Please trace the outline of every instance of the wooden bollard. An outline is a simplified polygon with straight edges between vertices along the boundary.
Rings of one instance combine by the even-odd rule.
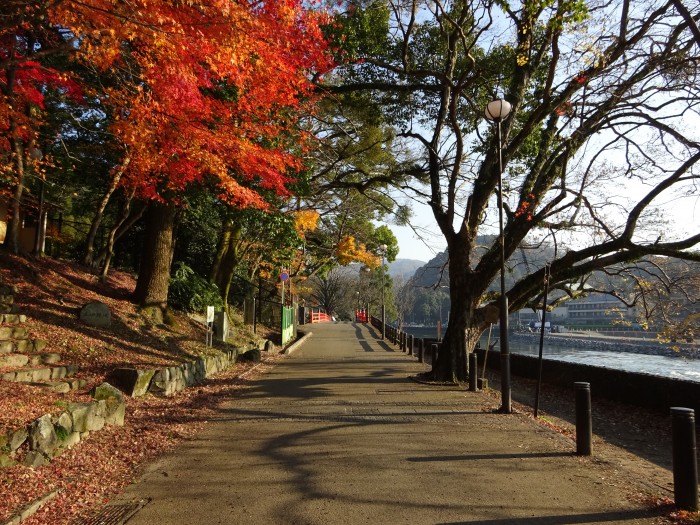
[[[591,397],[590,383],[584,382],[574,382],[575,395],[576,435],[577,455],[591,455],[592,451],[592,420]]]
[[[672,425],[672,442],[673,472],[675,504],[680,509],[691,511],[698,511],[698,477],[694,409],[679,407],[671,407]]]

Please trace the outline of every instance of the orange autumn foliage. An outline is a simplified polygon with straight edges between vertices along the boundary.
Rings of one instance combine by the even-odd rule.
[[[370,268],[377,268],[380,264],[380,258],[368,251],[363,243],[356,244],[355,238],[350,235],[345,235],[338,243],[336,247],[336,257],[340,265],[346,265],[352,262],[359,262]]]
[[[286,195],[290,174],[301,167],[298,157],[290,152],[305,140],[293,124],[312,98],[309,74],[329,67],[325,43],[319,29],[323,14],[307,9],[301,0],[280,0],[252,3],[229,0],[137,0],[128,3],[108,0],[66,1],[54,3],[50,18],[79,37],[77,58],[111,79],[110,85],[97,95],[114,118],[110,131],[118,137],[131,161],[123,181],[143,198],[159,200],[175,199],[190,183],[213,179],[219,187],[220,198],[231,205],[266,207],[264,193]]]
[[[320,215],[319,213],[313,210],[301,210],[296,212],[295,217],[295,227],[298,234],[303,240],[306,232],[313,232],[317,228]]]

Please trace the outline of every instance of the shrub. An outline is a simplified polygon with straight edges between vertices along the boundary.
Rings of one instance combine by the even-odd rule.
[[[181,262],[175,264],[175,270],[171,278],[169,289],[168,300],[170,306],[177,309],[190,312],[200,312],[206,309],[207,306],[213,306],[218,309],[224,308],[224,305],[218,289],[215,285],[210,283],[200,276],[195,273],[193,269]]]

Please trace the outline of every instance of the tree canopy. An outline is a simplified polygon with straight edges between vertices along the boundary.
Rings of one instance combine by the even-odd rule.
[[[524,245],[533,247],[552,235],[562,247],[551,262],[551,284],[565,288],[592,271],[656,254],[697,260],[698,231],[671,231],[662,213],[696,191],[700,152],[695,123],[698,119],[697,4],[677,1],[614,2],[525,0],[516,2],[424,1],[381,0],[345,3],[338,17],[345,25],[337,44],[351,61],[336,69],[335,93],[361,93],[374,103],[422,162],[404,174],[416,174],[414,197],[429,205],[448,246],[451,303],[449,326],[435,372],[440,379],[465,379],[466,355],[488,323],[489,286],[498,274],[501,254],[497,235],[489,245],[481,246],[477,240],[482,233],[495,233],[498,206],[494,195],[500,179],[499,153],[502,149],[505,218],[504,251],[507,259]],[[521,307],[542,290],[544,269],[534,269],[507,289],[508,302],[513,310]],[[483,119],[486,104],[500,96],[513,108],[501,124],[502,143],[499,149],[495,129]]]

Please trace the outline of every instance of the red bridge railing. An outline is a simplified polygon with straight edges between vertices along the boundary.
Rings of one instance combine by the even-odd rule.
[[[355,313],[355,318],[356,322],[361,323],[366,323],[368,322],[368,318],[367,313],[365,310],[356,310]]]
[[[324,312],[311,312],[311,323],[331,322],[331,316],[328,314]]]

